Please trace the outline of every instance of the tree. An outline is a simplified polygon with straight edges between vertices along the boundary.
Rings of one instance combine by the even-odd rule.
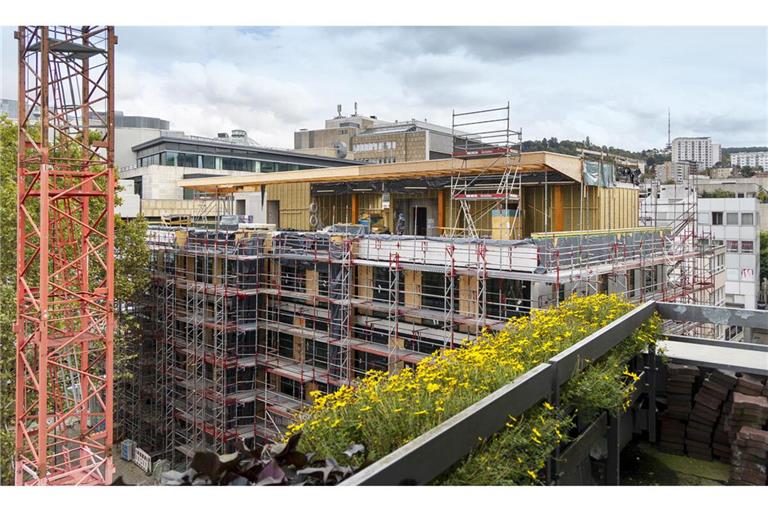
[[[730,192],[726,190],[718,188],[711,192],[704,191],[700,194],[701,198],[732,198],[736,197],[735,192]]]
[[[16,193],[17,126],[3,115],[0,119],[0,484],[9,484],[13,481],[11,461],[14,453],[15,354],[15,343],[13,325],[15,321],[16,299],[15,287],[16,275]]]
[[[746,177],[750,177],[754,176],[755,172],[755,170],[750,166],[744,166],[740,168],[740,172],[742,176]]]
[[[0,484],[10,484],[13,480],[12,462],[14,454],[15,376],[15,335],[12,328],[15,321],[16,305],[16,180],[18,129],[16,124],[3,115],[0,119],[0,439]],[[114,358],[115,375],[125,375],[125,362],[132,357],[129,349],[141,334],[131,308],[125,306],[138,300],[149,286],[149,249],[146,243],[147,221],[141,218],[126,222],[117,216],[115,226],[115,272],[116,330],[114,340]]]

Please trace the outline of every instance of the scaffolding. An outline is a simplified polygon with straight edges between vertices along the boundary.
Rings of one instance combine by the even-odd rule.
[[[458,203],[452,235],[479,238],[477,224],[484,216],[499,215],[506,219],[500,228],[500,237],[505,239],[520,238],[514,234],[519,230],[520,201],[522,194],[521,176],[519,172],[522,149],[522,129],[515,131],[510,128],[510,106],[508,102],[505,107],[463,112],[452,111],[452,134],[453,144],[452,155],[461,165],[451,177],[450,188],[452,204]],[[492,177],[485,173],[468,175],[462,172],[462,168],[466,168],[468,159],[495,156],[496,160],[489,167],[502,166],[501,172],[495,171]],[[458,228],[463,223],[464,228]]]
[[[698,227],[698,175],[690,172],[677,177],[674,184],[664,186],[657,180],[651,180],[649,191],[640,198],[640,225],[664,229],[665,245],[671,249],[667,253],[665,284],[661,300],[682,303],[721,306],[725,303],[716,291],[715,276],[724,269],[724,248],[718,245],[709,233],[701,233]],[[675,334],[692,334],[714,338],[722,338],[723,329],[713,324],[699,324],[669,321],[664,326],[665,331]],[[686,258],[674,258],[674,253],[685,253]]]
[[[415,364],[436,351],[474,339],[485,331],[501,331],[510,318],[553,305],[572,294],[619,293],[636,302],[682,293],[667,282],[667,268],[692,256],[683,246],[672,244],[671,229],[653,227],[610,231],[542,233],[525,240],[502,240],[384,235],[343,235],[330,233],[156,228],[152,230],[153,289],[148,295],[154,313],[147,316],[156,345],[142,353],[148,358],[154,357],[156,401],[152,423],[139,425],[146,434],[133,436],[176,464],[182,463],[198,449],[231,450],[238,439],[252,447],[280,437],[300,409],[312,402],[312,391],[330,392],[363,376],[370,370],[396,371]]]

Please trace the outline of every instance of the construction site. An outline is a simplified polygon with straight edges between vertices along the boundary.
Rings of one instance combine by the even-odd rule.
[[[201,212],[182,222],[151,224],[147,231],[150,285],[134,303],[115,304],[115,264],[113,136],[115,35],[112,27],[20,27],[18,231],[16,354],[16,481],[17,485],[108,484],[114,479],[113,444],[142,454],[138,463],[146,472],[162,460],[167,469],[184,469],[199,452],[231,453],[281,442],[290,426],[317,397],[355,386],[374,369],[392,376],[442,350],[471,346],[480,336],[504,332],[511,321],[551,310],[570,298],[613,294],[638,307],[510,384],[507,392],[519,398],[496,416],[503,422],[545,398],[558,407],[561,386],[587,363],[602,356],[654,315],[661,314],[669,358],[681,364],[765,375],[764,350],[745,342],[737,351],[722,339],[728,325],[760,326],[766,315],[721,307],[725,247],[698,233],[695,194],[687,194],[662,216],[640,191],[638,168],[620,156],[585,150],[578,156],[522,151],[522,129],[512,129],[511,106],[452,113],[453,144],[451,158],[186,179],[178,184],[201,200]],[[656,385],[667,377],[652,348],[632,359],[624,371],[640,383],[622,413],[607,411],[578,428],[578,462],[589,457],[589,445],[608,435],[607,483],[618,483],[618,454],[635,431],[656,442]],[[501,426],[455,431],[450,418],[443,425],[458,436],[452,443],[436,434],[429,442],[404,445],[399,460],[412,462],[429,454],[437,462],[427,471],[395,469],[380,461],[349,480],[358,484],[427,483],[468,453],[478,436],[490,436]],[[126,346],[129,378],[115,379],[113,368],[116,310],[139,319],[141,333]],[[259,194],[268,222],[257,224],[234,213],[234,194]],[[546,469],[548,482],[580,482],[576,469],[557,473],[559,446]],[[79,146],[75,155],[56,150],[74,142]],[[501,408],[490,400],[481,407]],[[39,122],[29,115],[39,109]]]
[[[154,456],[185,464],[201,446],[219,452],[232,450],[237,439],[260,444],[280,438],[314,391],[331,392],[354,381],[373,369],[394,372],[415,364],[437,350],[470,341],[484,331],[501,331],[509,319],[555,305],[573,294],[616,293],[638,303],[654,300],[707,304],[724,270],[716,264],[722,250],[695,236],[695,216],[687,209],[665,227],[639,225],[639,188],[629,180],[618,182],[615,161],[544,153],[520,153],[512,141],[517,132],[488,130],[482,112],[462,115],[463,127],[474,118],[482,134],[458,137],[453,159],[281,173],[241,178],[188,180],[183,186],[217,195],[219,219],[227,219],[232,193],[259,190],[277,212],[278,225],[257,226],[240,223],[210,227],[153,227],[147,236],[152,253],[152,285],[146,305],[147,337],[137,351],[135,378],[127,386],[127,435]],[[508,106],[490,114],[508,116]],[[677,332],[690,328],[680,322]]]

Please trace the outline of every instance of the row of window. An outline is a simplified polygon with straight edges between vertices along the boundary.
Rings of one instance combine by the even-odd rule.
[[[377,163],[381,164],[386,163],[395,163],[396,161],[397,160],[393,157],[386,157],[382,158],[371,158],[363,159],[361,160],[367,163]]]
[[[741,213],[741,223],[739,223],[739,212],[727,212],[725,215],[725,225],[737,225],[750,226],[754,225],[754,213]],[[723,225],[724,216],[724,212],[711,212],[711,225]]]
[[[746,241],[726,240],[726,248],[727,252],[732,253],[743,253],[750,254],[754,253],[754,241]],[[739,251],[739,244],[741,247],[741,251]]]
[[[255,160],[255,159],[238,158],[169,151],[166,151],[137,159],[139,167],[145,167],[151,165],[160,165],[236,171],[264,172],[285,171],[304,169],[312,167],[298,164]]]
[[[383,142],[357,143],[353,145],[353,151],[357,152],[360,151],[378,151],[383,150],[396,149],[396,141],[385,141]]]

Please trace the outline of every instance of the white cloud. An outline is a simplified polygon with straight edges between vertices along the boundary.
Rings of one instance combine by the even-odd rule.
[[[450,124],[451,109],[474,109],[511,103],[514,126],[522,126],[525,138],[582,139],[588,135],[595,143],[638,149],[663,145],[666,141],[666,109],[672,107],[673,135],[707,134],[726,145],[768,144],[768,49],[766,28],[438,28],[350,28],[118,27],[116,107],[127,114],[157,116],[170,120],[173,128],[204,136],[241,127],[260,143],[282,147],[292,147],[294,130],[321,127],[323,120],[334,115],[337,102],[349,113],[357,100],[361,113],[392,119],[427,118],[433,122]],[[3,88],[14,87],[15,59],[7,50],[16,46],[10,30],[3,30]]]

